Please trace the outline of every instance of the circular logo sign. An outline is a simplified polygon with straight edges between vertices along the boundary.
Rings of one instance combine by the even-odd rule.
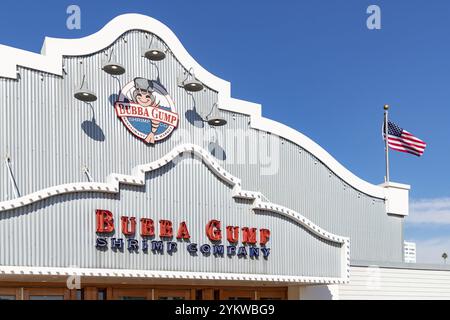
[[[115,110],[117,115],[132,134],[149,144],[153,144],[168,137],[178,125],[179,116],[176,112],[174,103],[170,96],[162,85],[152,80],[142,78],[136,78],[123,87],[115,104]]]

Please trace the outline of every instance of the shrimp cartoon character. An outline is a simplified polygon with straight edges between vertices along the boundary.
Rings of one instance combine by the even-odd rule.
[[[167,91],[159,82],[137,77],[127,83],[121,89],[114,104],[114,109],[117,116],[131,133],[143,142],[147,144],[154,144],[167,138],[178,127],[179,119],[175,104]]]
[[[152,107],[153,108],[159,108],[159,101],[156,101],[155,95],[153,93],[153,85],[152,81],[144,78],[135,78],[134,81],[135,90],[133,93],[133,99],[135,103],[137,103],[143,107],[148,108]],[[160,122],[155,120],[151,120],[151,130],[145,139],[144,139],[146,143],[150,143],[155,144],[155,134],[158,129]]]

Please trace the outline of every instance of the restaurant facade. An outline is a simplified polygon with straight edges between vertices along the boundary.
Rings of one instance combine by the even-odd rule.
[[[423,293],[428,287],[418,280],[417,298],[432,296],[450,297],[448,269],[425,266],[414,268],[403,263],[403,225],[408,214],[409,186],[397,183],[371,184],[354,175],[317,144],[296,130],[264,117],[259,104],[231,98],[231,84],[211,74],[192,58],[172,31],[158,20],[139,14],[126,14],[117,17],[96,33],[81,39],[46,38],[40,54],[1,45],[0,78],[0,153],[4,160],[0,180],[0,299],[200,299],[322,299],[355,298],[364,290],[364,298],[384,298],[394,280],[404,278],[400,273],[419,272],[418,278],[436,283],[428,295]],[[409,285],[401,283],[390,297],[399,298]],[[397,276],[389,278],[389,272],[398,272]]]

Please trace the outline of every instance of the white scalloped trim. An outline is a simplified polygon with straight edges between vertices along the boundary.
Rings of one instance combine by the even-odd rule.
[[[341,271],[343,280],[349,278],[350,263],[349,238],[344,237],[333,234],[321,228],[300,214],[288,208],[269,202],[261,200],[267,198],[259,192],[242,190],[241,185],[241,180],[234,176],[223,168],[208,151],[199,146],[192,144],[182,144],[175,148],[163,157],[153,162],[146,164],[137,166],[133,169],[131,175],[117,174],[113,173],[108,176],[105,183],[90,182],[67,184],[57,186],[45,189],[41,191],[12,200],[0,202],[0,212],[18,208],[58,195],[80,192],[95,192],[120,193],[120,183],[124,184],[140,186],[145,186],[146,176],[146,172],[151,172],[160,168],[171,162],[181,154],[190,153],[200,158],[203,162],[214,174],[233,188],[231,197],[244,199],[253,200],[252,209],[273,212],[284,216],[298,223],[319,237],[333,242],[342,244],[341,249],[342,255],[341,259],[342,263]],[[301,282],[301,280],[291,280],[294,282]],[[277,277],[277,279],[287,279],[290,277],[284,278]],[[278,280],[266,280],[269,281],[280,281]]]
[[[368,195],[381,199],[387,199],[392,196],[385,188],[366,182],[355,175],[343,166],[326,151],[310,139],[299,132],[287,126],[272,120],[262,117],[261,105],[237,99],[231,98],[231,87],[230,83],[217,77],[206,70],[191,57],[174,33],[162,23],[150,17],[139,14],[124,14],[113,19],[99,31],[89,36],[78,39],[60,39],[46,37],[40,54],[0,45],[0,77],[17,79],[17,66],[22,66],[62,76],[62,68],[63,56],[77,56],[91,54],[102,50],[110,45],[126,32],[132,30],[141,30],[154,33],[164,41],[183,66],[187,69],[193,68],[197,78],[211,88],[218,92],[218,104],[220,109],[243,114],[250,116],[250,126],[255,129],[275,134],[293,142],[311,153],[339,177],[356,189]]]
[[[241,180],[234,176],[223,168],[208,151],[199,146],[192,144],[183,144],[176,147],[163,157],[156,161],[133,168],[131,175],[118,174],[114,173],[109,175],[106,179],[106,183],[90,182],[84,182],[60,185],[42,190],[16,199],[0,202],[0,212],[18,208],[55,196],[65,194],[80,192],[95,192],[120,193],[120,183],[125,184],[139,186],[145,186],[146,173],[151,172],[160,168],[171,162],[181,154],[188,153],[192,153],[202,159],[203,163],[219,178],[233,187],[233,197],[254,200],[253,209],[269,211],[283,215],[301,224],[315,234],[325,239],[339,243],[343,243],[345,238],[334,235],[325,231],[298,213],[294,211],[276,204],[268,202],[261,202],[264,196],[258,192],[241,190]]]
[[[297,283],[324,284],[343,284],[348,283],[348,278],[330,277],[317,277],[297,276],[275,275],[253,274],[221,273],[191,272],[161,271],[136,270],[116,269],[99,269],[77,268],[60,268],[38,267],[32,267],[0,266],[0,275],[13,275],[52,276],[68,276],[99,277],[141,278],[172,279],[205,280],[250,281]]]

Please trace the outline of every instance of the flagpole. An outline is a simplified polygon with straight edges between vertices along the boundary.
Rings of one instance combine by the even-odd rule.
[[[387,105],[384,105],[384,126],[385,146],[385,153],[386,171],[385,182],[388,183],[389,183],[390,178],[389,175],[389,157],[388,138],[388,113],[389,105],[385,104]]]

